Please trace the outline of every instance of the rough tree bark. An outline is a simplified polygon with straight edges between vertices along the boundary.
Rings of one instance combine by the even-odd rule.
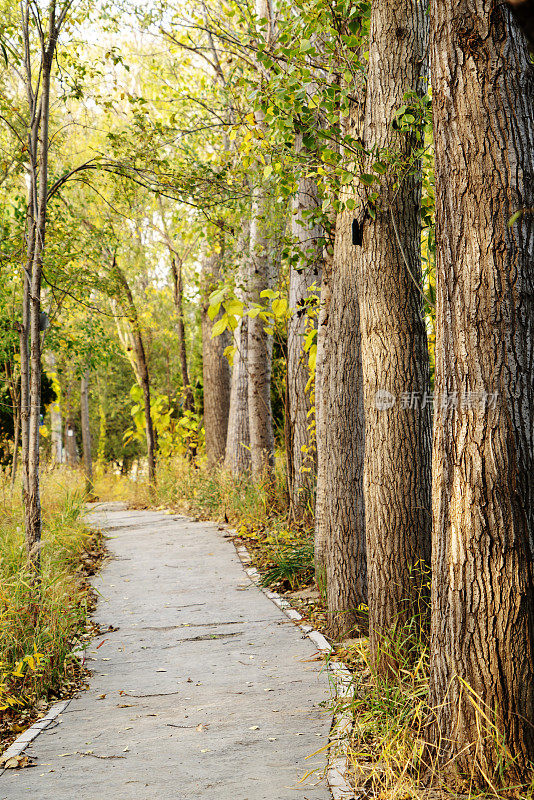
[[[333,267],[330,285],[331,295],[325,345],[321,416],[324,421],[321,476],[324,486],[316,520],[317,538],[324,543],[325,555],[328,620],[331,634],[335,637],[347,636],[362,620],[357,608],[367,600],[367,578],[363,484],[364,436],[363,394],[358,292],[355,277],[355,261],[351,243],[352,214],[345,210],[338,214]]]
[[[257,316],[248,320],[248,389],[249,423],[252,475],[254,479],[271,479],[274,471],[274,440],[271,401],[271,381],[273,340],[271,335],[265,332],[265,322]],[[250,305],[265,302],[260,296],[261,292],[272,287],[276,271],[276,236],[268,182],[259,179],[264,164],[258,161],[256,168],[256,183],[252,192],[250,235],[250,254],[248,286],[248,300]],[[255,11],[258,19],[265,27],[263,33],[267,44],[271,43],[275,30],[272,0],[255,0]],[[258,109],[255,113],[256,126],[265,133],[264,113]],[[260,73],[264,68],[258,62]]]
[[[286,437],[290,513],[292,517],[299,518],[312,501],[316,479],[316,452],[308,450],[312,443],[310,435],[310,393],[305,390],[309,380],[308,357],[303,347],[307,324],[310,318],[307,314],[307,305],[310,298],[310,289],[315,283],[319,292],[322,268],[322,229],[320,225],[310,224],[309,213],[320,206],[316,179],[301,175],[293,207],[292,226],[293,239],[298,249],[299,260],[290,267],[289,306],[291,315],[288,322],[287,355],[287,380]],[[302,133],[297,136],[296,149],[297,154],[302,151]]]
[[[273,340],[271,334],[265,332],[265,322],[258,316],[248,319],[248,391],[249,425],[252,475],[254,479],[270,478],[274,469],[274,438],[272,420],[271,395],[271,380]],[[275,257],[268,205],[268,197],[264,194],[266,187],[259,186],[254,188],[253,193],[250,234],[250,271],[248,283],[248,300],[250,305],[265,302],[260,296],[263,291],[273,286]]]
[[[399,626],[420,612],[425,566],[430,560],[431,527],[430,494],[431,421],[430,406],[424,401],[430,385],[426,330],[423,315],[420,245],[420,177],[414,164],[404,178],[402,169],[389,168],[381,181],[376,219],[366,218],[364,206],[355,212],[362,232],[361,245],[354,244],[358,267],[365,419],[365,454],[364,481],[368,575],[368,596],[371,652],[381,670],[395,665],[382,647]],[[393,153],[405,165],[420,142],[417,134],[396,132],[392,125],[395,112],[402,104],[407,91],[425,92],[427,33],[426,0],[377,0],[372,5],[364,134],[365,148],[380,148],[372,155],[373,162],[383,149]]]
[[[81,378],[80,391],[81,429],[82,433],[83,455],[85,478],[85,486],[87,495],[91,496],[93,492],[92,448],[90,427],[89,404],[89,370],[87,370]]]
[[[436,414],[433,459],[433,569],[430,700],[436,712],[431,755],[441,767],[452,758],[458,770],[481,783],[498,780],[501,766],[504,781],[530,781],[534,750],[534,588],[533,565],[534,525],[534,215],[534,128],[533,75],[524,40],[507,9],[495,0],[443,0],[432,9],[432,76],[436,157],[437,275]],[[510,217],[524,208],[526,212],[510,226]]]
[[[230,369],[224,350],[231,343],[227,330],[217,337],[211,338],[213,324],[219,317],[212,321],[208,316],[209,296],[216,288],[220,279],[222,253],[217,251],[203,257],[201,279],[202,311],[202,342],[204,401],[204,421],[206,453],[209,466],[215,466],[223,462],[225,455],[230,403]]]
[[[251,468],[248,396],[248,316],[244,315],[239,321],[234,333],[234,345],[236,349],[232,366],[228,429],[225,456],[225,467],[231,471],[235,476],[249,473]],[[248,221],[244,226],[241,234],[238,239],[237,254],[239,264],[236,289],[236,297],[245,304],[246,298],[246,286],[249,264],[250,230]]]
[[[358,607],[367,601],[367,576],[363,485],[364,431],[361,354],[356,264],[351,234],[352,214],[345,209],[336,217],[332,212],[331,221],[334,240],[325,253],[317,345],[316,394],[318,474],[317,479],[315,541],[315,567],[318,586],[326,589],[329,627],[333,636],[343,638],[363,622]],[[340,131],[357,139],[361,136],[364,106],[362,86],[351,89],[355,98],[348,115],[340,118]],[[352,188],[342,191],[341,200],[348,201],[352,196]]]

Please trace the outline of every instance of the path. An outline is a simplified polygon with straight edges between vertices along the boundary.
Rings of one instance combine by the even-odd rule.
[[[95,639],[89,648],[90,689],[74,699],[52,727],[40,735],[26,752],[37,760],[37,767],[5,771],[0,778],[0,800],[198,800],[328,800],[330,793],[317,773],[298,784],[308,770],[325,768],[325,753],[308,757],[327,743],[331,714],[321,705],[330,695],[323,663],[314,659],[315,647],[246,576],[232,544],[214,525],[149,511],[125,511],[117,504],[109,504],[90,517],[109,532],[109,547],[115,558],[106,565],[94,583],[100,594],[96,617],[102,628],[119,627]]]

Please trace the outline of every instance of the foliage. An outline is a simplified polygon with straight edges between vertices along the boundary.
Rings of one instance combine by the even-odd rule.
[[[43,539],[41,580],[38,586],[31,580],[23,536],[22,511],[19,491],[11,492],[3,475],[0,486],[1,493],[0,522],[2,533],[0,540],[0,733],[21,713],[31,713],[37,702],[49,700],[73,689],[80,677],[79,660],[73,653],[73,648],[86,631],[88,609],[91,605],[91,597],[83,576],[86,569],[93,571],[103,552],[99,534],[88,529],[80,519],[85,499],[82,479],[72,475],[65,476],[54,473],[45,476],[43,498],[45,527]]]

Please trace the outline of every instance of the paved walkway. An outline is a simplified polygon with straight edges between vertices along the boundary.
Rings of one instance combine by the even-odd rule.
[[[232,545],[214,525],[149,511],[126,511],[118,504],[108,504],[89,517],[108,531],[110,549],[115,558],[107,564],[94,584],[100,595],[96,617],[102,628],[117,627],[94,640],[89,649],[90,689],[74,699],[54,724],[25,751],[36,760],[37,767],[5,771],[0,778],[0,800],[216,800],[327,800],[331,796],[320,776],[326,761],[324,753],[310,755],[327,744],[331,715],[321,704],[331,696],[322,662],[314,659],[315,647],[248,579]]]

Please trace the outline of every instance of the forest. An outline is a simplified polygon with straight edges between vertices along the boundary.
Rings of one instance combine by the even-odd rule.
[[[51,703],[91,681],[71,656],[74,645],[91,638],[92,577],[106,557],[106,540],[84,523],[85,502],[125,501],[136,509],[170,509],[230,526],[260,572],[262,585],[297,598],[310,596],[306,611],[353,675],[351,760],[355,797],[533,797],[534,777],[534,4],[531,0],[105,0],[0,0],[0,738],[8,743]]]

